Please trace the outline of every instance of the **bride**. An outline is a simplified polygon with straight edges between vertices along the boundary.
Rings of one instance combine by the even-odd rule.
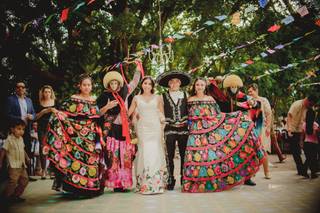
[[[154,88],[155,84],[153,79],[147,75],[142,81],[141,86],[141,94],[134,97],[128,113],[130,117],[135,111],[137,114],[136,130],[138,138],[138,151],[136,159],[136,177],[137,183],[136,188],[136,192],[143,194],[150,194],[163,193],[165,189],[166,185],[167,173],[165,157],[163,146],[163,130],[161,125],[164,121],[163,108],[159,96],[154,94]]]

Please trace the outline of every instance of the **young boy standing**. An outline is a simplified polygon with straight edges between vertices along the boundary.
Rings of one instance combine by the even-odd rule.
[[[20,120],[15,120],[11,125],[10,129],[10,133],[5,141],[3,146],[1,150],[0,159],[0,168],[4,167],[3,166],[3,161],[5,156],[7,158],[8,166],[9,181],[8,182],[4,194],[6,199],[11,202],[22,202],[26,200],[20,197],[23,193],[25,189],[28,184],[28,175],[26,170],[27,166],[26,161],[29,162],[30,160],[27,155],[25,151],[24,146],[23,137],[26,125],[24,121]]]

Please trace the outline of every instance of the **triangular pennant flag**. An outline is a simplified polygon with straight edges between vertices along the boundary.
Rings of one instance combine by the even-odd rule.
[[[246,6],[245,13],[249,13],[256,10],[255,6],[253,5],[249,5],[247,8]]]
[[[297,11],[300,15],[301,17],[303,17],[308,14],[309,14],[309,12],[306,6],[304,6],[300,7]]]
[[[259,3],[260,7],[264,8],[267,4],[268,2],[268,0],[259,0]]]
[[[264,58],[268,56],[268,54],[264,52],[263,52],[259,54],[262,56],[260,57]]]
[[[56,14],[51,14],[46,20],[44,24],[47,25],[50,21]]]
[[[274,32],[278,31],[281,27],[280,25],[275,25],[271,26],[268,30],[270,32]]]
[[[239,49],[243,48],[247,46],[247,44],[242,44],[244,45],[240,45],[236,47],[235,48],[235,49]]]
[[[227,18],[227,16],[226,15],[222,15],[220,16],[215,16],[215,18],[219,20],[220,21],[221,21]]]
[[[294,20],[293,16],[289,16],[285,17],[285,18],[281,20],[281,23],[285,24],[286,25],[287,25],[293,22]]]
[[[303,38],[304,37],[299,36],[301,37],[294,38],[293,41],[294,42],[295,42]]]
[[[176,34],[172,36],[174,37],[173,38],[180,40],[179,39],[185,38],[185,36],[180,34]]]
[[[94,2],[96,0],[88,0],[87,6],[88,5]]]
[[[245,62],[245,63],[249,65],[253,64],[254,62],[254,61],[250,59]]]
[[[216,22],[209,20],[205,22],[204,25],[210,26],[214,24]]]
[[[319,18],[315,20],[315,24],[320,27],[320,18]]]
[[[274,49],[280,49],[284,48],[284,45],[280,44],[276,46],[275,45]]]
[[[78,10],[79,8],[85,5],[85,2],[82,2],[78,4],[73,10],[74,11]]]
[[[63,9],[62,13],[61,11],[60,21],[63,22],[67,20],[68,18],[69,8],[65,8],[67,9]]]
[[[271,54],[275,53],[275,50],[271,49],[268,49],[267,52]]]
[[[235,25],[238,25],[240,22],[240,12],[237,12],[233,14],[232,17],[231,23]]]

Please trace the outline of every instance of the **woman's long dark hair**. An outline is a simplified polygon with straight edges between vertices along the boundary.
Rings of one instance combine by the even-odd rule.
[[[151,94],[155,94],[154,93],[155,82],[151,76],[146,76],[142,79],[141,84],[141,94],[145,93],[144,92],[143,88],[142,87],[142,83],[143,85],[144,81],[149,80],[151,81],[152,89],[151,90]]]
[[[191,93],[190,91],[191,96],[197,95],[196,94],[195,85],[197,81],[201,80],[205,82],[206,84],[205,90],[204,93],[206,96],[208,93],[207,85],[208,87],[207,82],[207,80],[206,79],[202,77],[197,77],[199,78],[196,78],[192,86]]]
[[[314,130],[313,131],[313,126],[315,119],[315,113],[313,109],[311,108],[310,107],[307,111],[306,116],[306,132],[308,135],[312,135]]]

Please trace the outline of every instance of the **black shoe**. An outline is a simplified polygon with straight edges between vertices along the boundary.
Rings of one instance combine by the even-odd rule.
[[[25,201],[25,199],[20,197],[10,197],[6,199],[7,202],[12,203],[21,203]]]
[[[170,190],[174,190],[175,183],[176,181],[172,175],[171,177],[169,177],[168,181],[167,190],[172,191]]]
[[[318,175],[316,174],[311,174],[311,179],[319,178],[318,177]]]
[[[114,192],[118,192],[125,193],[130,191],[130,190],[122,188],[114,188]]]
[[[38,180],[29,176],[29,181],[32,182],[34,182]]]
[[[254,186],[257,184],[250,179],[247,180],[244,182],[245,185]]]
[[[307,179],[309,179],[311,177],[306,173],[300,175]]]

